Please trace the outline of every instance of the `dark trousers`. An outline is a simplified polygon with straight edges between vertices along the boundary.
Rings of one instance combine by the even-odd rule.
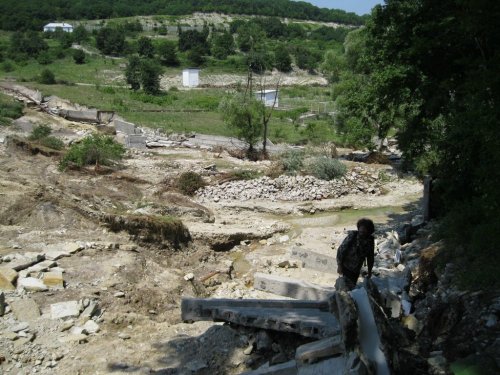
[[[343,276],[345,277],[349,288],[352,289],[355,287],[360,274],[360,269],[358,272],[354,272],[344,268],[343,271]]]

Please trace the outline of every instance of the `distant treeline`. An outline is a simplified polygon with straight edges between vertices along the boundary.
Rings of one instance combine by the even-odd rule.
[[[184,15],[196,12],[217,12],[229,14],[239,14],[281,17],[356,25],[362,25],[368,16],[360,16],[342,10],[319,8],[309,3],[283,0],[142,0],[1,0],[0,4],[0,29],[16,31],[32,29],[36,31],[49,21],[60,20],[102,19],[143,15]]]

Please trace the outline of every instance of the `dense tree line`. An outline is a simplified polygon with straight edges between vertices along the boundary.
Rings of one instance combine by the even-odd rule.
[[[5,30],[10,30],[14,31],[31,29],[38,30],[46,23],[55,20],[70,19],[74,20],[87,19],[103,19],[141,15],[154,15],[158,14],[179,15],[184,15],[196,12],[218,12],[230,14],[237,14],[271,16],[359,25],[363,24],[367,17],[358,15],[340,10],[319,8],[308,3],[285,0],[276,0],[272,1],[264,0],[145,0],[141,1],[127,0],[48,0],[41,1],[24,0],[2,0],[0,4],[0,27]]]
[[[462,271],[462,280],[473,286],[489,286],[500,283],[496,273],[499,266],[497,249],[500,238],[499,226],[500,192],[498,185],[500,178],[500,139],[498,133],[500,118],[500,37],[498,31],[498,18],[500,14],[500,3],[486,0],[386,0],[386,4],[375,8],[366,29],[349,34],[346,40],[344,58],[350,69],[334,89],[342,125],[360,138],[371,137],[375,128],[382,137],[392,125],[398,130],[399,145],[402,150],[406,164],[422,174],[429,174],[435,179],[433,200],[435,212],[443,218],[440,233],[448,246],[447,259],[458,263]]]

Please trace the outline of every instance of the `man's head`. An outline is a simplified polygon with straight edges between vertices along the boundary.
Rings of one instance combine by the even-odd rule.
[[[373,234],[375,230],[373,221],[364,217],[357,222],[357,227],[360,237],[367,237]]]

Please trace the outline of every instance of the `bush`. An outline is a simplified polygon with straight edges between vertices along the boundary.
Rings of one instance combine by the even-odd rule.
[[[70,148],[67,153],[61,161],[59,169],[64,170],[71,164],[81,167],[93,164],[97,167],[100,165],[111,165],[117,161],[122,159],[125,152],[124,146],[116,142],[112,137],[98,134],[94,134],[86,137],[78,143],[73,144]]]
[[[0,101],[0,117],[2,118],[6,118],[15,119],[21,117],[23,113],[23,104],[20,103],[12,100],[5,101],[1,100],[3,101]]]
[[[250,180],[258,178],[261,176],[261,172],[254,170],[239,170],[235,171],[231,171],[229,175],[232,179],[237,180]]]
[[[35,127],[32,131],[29,137],[29,140],[34,141],[47,137],[52,133],[51,127],[45,124],[43,124]]]
[[[283,171],[287,174],[294,175],[298,173],[303,166],[304,158],[304,152],[301,150],[291,150],[282,154],[281,160],[283,167]]]
[[[46,65],[51,64],[54,60],[54,59],[51,53],[47,51],[44,51],[40,53],[37,58],[37,62],[42,65]]]
[[[9,61],[6,61],[2,63],[2,70],[5,72],[11,72],[15,70],[15,68],[13,64]]]
[[[54,73],[50,70],[48,69],[44,69],[38,78],[38,82],[44,84],[55,84],[56,82]]]
[[[64,148],[64,144],[62,140],[53,136],[48,136],[39,140],[39,143],[44,146],[55,150],[61,150]]]
[[[343,176],[346,172],[346,166],[339,161],[339,160],[326,157],[318,157],[312,159],[308,166],[310,171],[311,171],[312,175],[320,179],[327,180],[331,180],[339,178]]]
[[[85,62],[86,55],[85,52],[79,49],[75,50],[74,49],[73,56],[74,62],[77,64],[84,64]]]
[[[180,175],[175,184],[175,187],[184,194],[192,196],[199,189],[204,187],[205,183],[200,175],[194,172],[185,172]]]

